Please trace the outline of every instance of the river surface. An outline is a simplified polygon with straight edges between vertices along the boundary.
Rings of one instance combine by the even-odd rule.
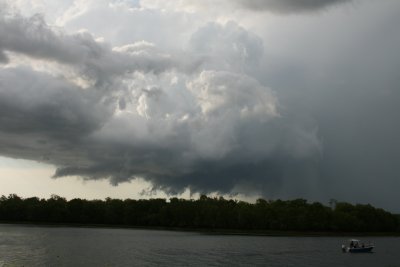
[[[373,242],[376,246],[374,253],[360,254],[341,253],[340,246],[347,237],[279,237],[257,236],[212,235],[190,232],[126,229],[90,228],[27,226],[0,224],[0,267],[13,266],[158,266],[283,266],[319,266],[327,267],[334,266],[370,266],[391,267],[400,266],[400,237],[364,237],[363,240]]]

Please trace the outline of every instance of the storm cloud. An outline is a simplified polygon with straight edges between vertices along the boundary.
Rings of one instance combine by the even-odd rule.
[[[222,24],[210,23],[201,28],[192,35],[186,53],[202,59],[197,71],[189,73],[173,67],[180,61],[171,56],[158,55],[154,45],[144,41],[112,48],[108,45],[98,42],[88,33],[70,35],[54,31],[38,16],[28,18],[17,16],[1,19],[2,40],[0,46],[3,51],[11,52],[75,67],[75,74],[89,80],[95,80],[91,87],[81,88],[67,77],[57,77],[39,72],[29,67],[2,67],[0,76],[1,88],[1,139],[2,155],[42,161],[58,166],[55,177],[77,175],[92,179],[108,178],[114,184],[140,177],[152,182],[154,187],[173,193],[179,193],[189,188],[196,192],[210,192],[217,191],[229,193],[240,184],[254,187],[275,175],[279,175],[281,162],[275,158],[315,157],[320,145],[314,129],[293,129],[280,118],[278,100],[273,91],[246,73],[256,67],[263,52],[262,40],[233,22]],[[108,87],[106,92],[98,88]]]
[[[398,174],[399,124],[397,118],[400,96],[398,88],[399,36],[397,28],[398,1],[380,3],[369,1],[358,9],[340,13],[341,4],[349,1],[218,1],[221,9],[208,11],[208,1],[142,1],[77,1],[63,12],[49,24],[46,15],[29,15],[4,9],[0,13],[0,131],[0,155],[48,163],[56,167],[55,178],[75,175],[87,179],[108,179],[113,185],[139,178],[149,181],[154,188],[176,195],[188,189],[192,192],[234,194],[239,193],[276,198],[302,197],[325,201],[330,198],[352,201],[366,200],[384,207],[393,208],[392,199],[397,199]],[[309,16],[309,12],[325,10],[332,6],[339,8]],[[371,186],[380,192],[371,192]],[[299,16],[285,16],[294,13]]]

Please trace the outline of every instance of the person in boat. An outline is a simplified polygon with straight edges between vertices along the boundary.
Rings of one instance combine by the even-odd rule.
[[[354,247],[354,243],[355,242],[351,241],[350,246],[350,248],[353,248]]]

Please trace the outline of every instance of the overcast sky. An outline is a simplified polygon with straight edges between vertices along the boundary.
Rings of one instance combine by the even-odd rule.
[[[367,203],[400,213],[400,171],[400,86],[400,1],[396,0],[146,0],[0,0],[0,194],[16,193],[25,196],[48,196],[53,193],[68,197],[104,198],[108,196],[124,198],[129,197],[180,195],[184,197],[199,193],[233,195],[250,200],[258,197],[291,199],[302,198],[327,203],[329,199],[359,203]]]

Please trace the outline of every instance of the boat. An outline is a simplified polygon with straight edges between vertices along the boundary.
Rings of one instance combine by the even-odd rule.
[[[371,253],[374,247],[375,246],[371,243],[365,244],[365,243],[360,241],[360,240],[355,239],[351,239],[349,240],[349,244],[348,246],[344,245],[342,245],[342,250],[343,252],[356,253]]]

